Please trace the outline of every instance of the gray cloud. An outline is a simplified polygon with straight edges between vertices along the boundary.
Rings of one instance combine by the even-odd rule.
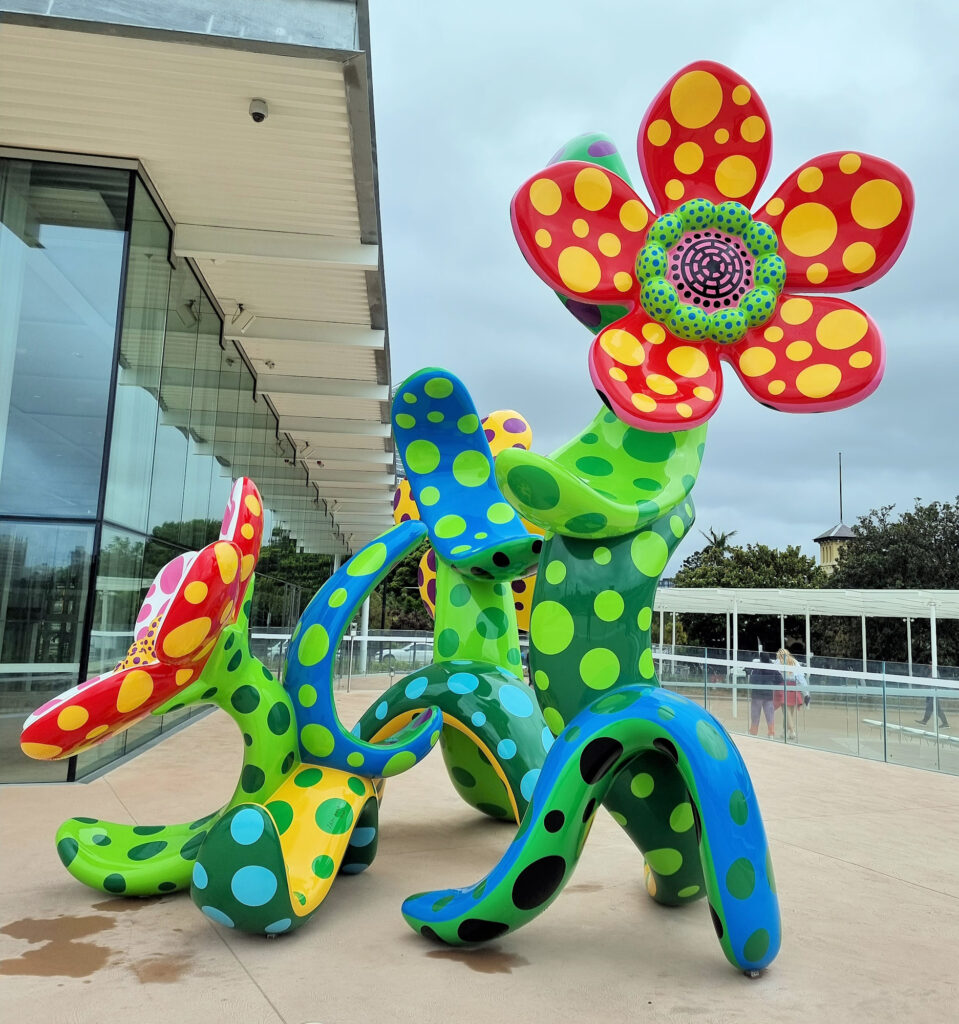
[[[917,193],[913,233],[900,260],[883,280],[850,297],[879,322],[887,347],[886,377],[875,395],[849,410],[814,416],[783,415],[761,407],[747,396],[730,371],[723,405],[711,421],[706,460],[695,492],[699,527],[738,531],[737,540],[816,549],[811,539],[838,520],[836,453],[843,450],[845,521],[880,505],[953,499],[959,491],[959,413],[955,397],[959,360],[954,252],[959,218],[955,187],[959,78],[954,46],[959,34],[959,8],[950,0],[909,4],[866,0],[786,4],[686,2],[682,7],[560,0],[464,5],[424,0],[411,18],[410,6],[377,0],[371,2],[373,75],[393,374],[397,381],[423,365],[444,365],[464,379],[481,410],[516,407],[533,423],[535,449],[550,452],[586,423],[599,407],[585,367],[591,335],[572,319],[523,261],[510,230],[508,208],[513,191],[566,140],[587,130],[605,130],[617,141],[641,195],[634,140],[644,109],[666,79],[691,60],[706,58],[729,64],[750,80],[769,110],[775,142],[773,166],[759,199],[767,197],[790,171],[817,154],[850,147],[877,154],[907,169]]]

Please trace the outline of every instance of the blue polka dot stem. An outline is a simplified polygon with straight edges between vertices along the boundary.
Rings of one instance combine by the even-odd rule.
[[[572,875],[599,804],[621,768],[643,751],[654,751],[674,762],[685,782],[689,797],[672,815],[676,830],[692,830],[696,836],[712,920],[726,957],[737,967],[758,970],[773,960],[780,944],[780,920],[766,838],[748,774],[736,747],[716,720],[690,700],[659,688],[633,686],[599,697],[570,723],[550,749],[541,771],[531,778],[531,803],[516,837],[497,866],[484,879],[465,888],[428,892],[405,900],[402,914],[415,931],[454,946],[489,941],[521,926],[546,909]],[[648,851],[647,862],[666,876],[680,867],[681,855],[674,847]]]
[[[426,530],[420,522],[410,520],[392,528],[360,550],[325,583],[302,614],[288,649],[284,684],[294,707],[302,760],[306,763],[320,764],[373,777],[400,774],[422,759],[438,740],[441,723],[440,711],[432,710],[413,722],[386,746],[364,742],[344,728],[337,715],[333,695],[336,656],[341,639],[358,608],[396,562],[413,548]]]

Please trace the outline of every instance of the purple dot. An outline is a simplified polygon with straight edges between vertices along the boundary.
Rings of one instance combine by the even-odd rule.
[[[522,579],[517,579],[512,582],[511,587],[513,591],[517,593],[521,593],[525,591],[526,587],[526,581]]]
[[[430,580],[427,586],[427,595],[430,602],[435,606],[436,600],[436,582],[435,578]]]
[[[424,582],[425,576],[421,568],[418,572],[417,582],[418,580],[418,586],[422,588]]]
[[[510,417],[504,421],[503,426],[507,432],[516,434],[526,432],[529,426],[521,419],[514,417]]]
[[[436,571],[436,555],[434,549],[430,548],[427,555],[427,562],[428,568],[434,572]]]
[[[495,435],[495,430],[488,428],[485,431],[485,435],[488,442],[490,442],[494,439]]]
[[[411,515],[407,513],[403,513],[401,516],[401,520],[399,521],[404,522],[409,521],[412,519]]]
[[[571,312],[573,316],[588,328],[598,327],[602,321],[602,314],[600,310],[597,306],[575,300],[568,300],[566,303],[567,309]]]
[[[401,492],[398,487],[394,494],[392,507],[395,511],[400,503],[401,497]]]
[[[516,443],[511,446],[513,448],[519,449],[526,450],[525,446],[521,443]]]
[[[522,610],[523,606],[523,602],[518,601],[513,603],[516,610]]]
[[[617,153],[616,147],[609,140],[601,140],[591,144],[588,148],[588,154],[594,157],[607,156]]]

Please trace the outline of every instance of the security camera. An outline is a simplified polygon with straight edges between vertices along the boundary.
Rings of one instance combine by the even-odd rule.
[[[267,101],[261,98],[255,98],[250,101],[249,113],[253,121],[258,124],[264,122],[268,116],[269,112]]]

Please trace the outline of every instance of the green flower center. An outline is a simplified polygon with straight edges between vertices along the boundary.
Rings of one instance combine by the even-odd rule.
[[[689,341],[711,340],[722,344],[740,341],[750,327],[760,326],[772,317],[785,282],[786,268],[778,254],[778,238],[771,226],[753,219],[745,207],[733,201],[716,205],[701,198],[683,203],[676,211],[659,217],[651,227],[636,263],[636,275],[641,285],[641,303],[645,311],[677,337]]]

